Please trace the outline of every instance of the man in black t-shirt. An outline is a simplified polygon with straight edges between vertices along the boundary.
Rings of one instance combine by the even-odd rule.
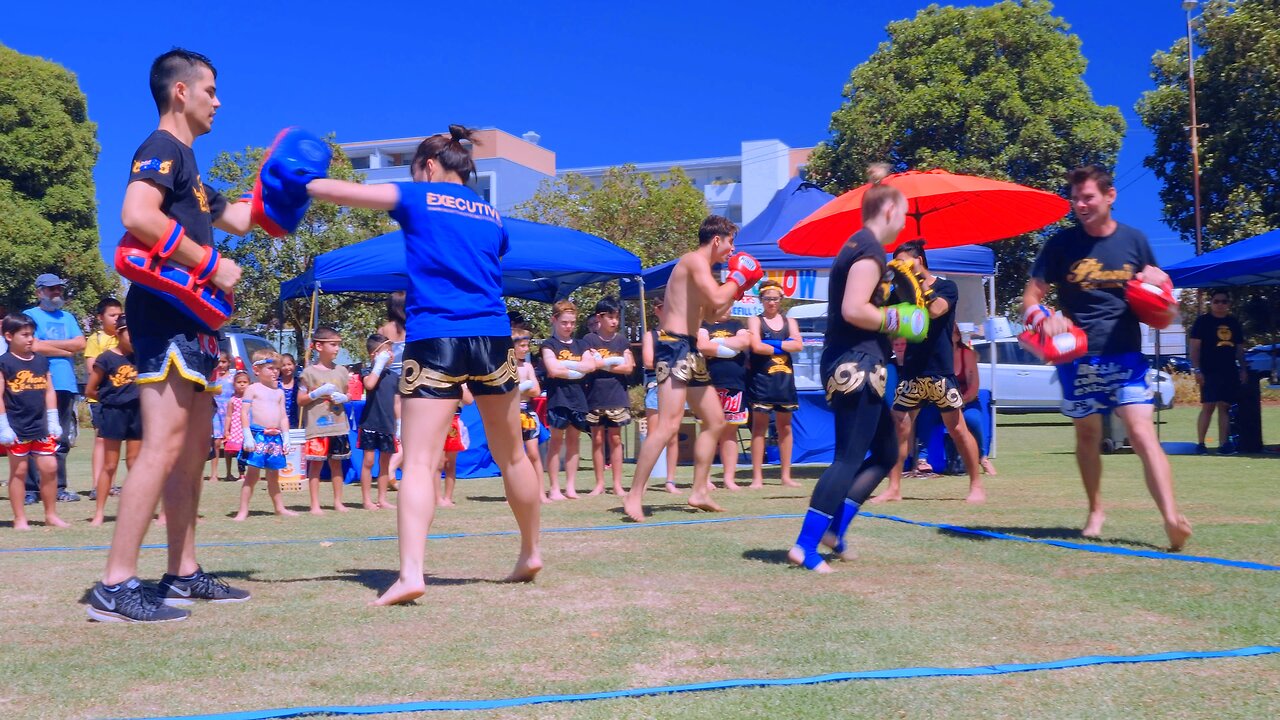
[[[1024,317],[1049,338],[1069,331],[1073,323],[1087,334],[1088,355],[1056,366],[1064,396],[1062,413],[1073,419],[1076,438],[1076,456],[1090,510],[1082,535],[1099,538],[1105,518],[1100,498],[1102,425],[1101,413],[1113,413],[1124,422],[1135,452],[1142,460],[1147,487],[1162,515],[1171,550],[1180,550],[1192,534],[1190,523],[1179,512],[1173,493],[1171,467],[1154,430],[1152,389],[1148,383],[1138,320],[1125,300],[1125,285],[1133,278],[1159,286],[1169,281],[1167,275],[1155,265],[1155,259],[1145,236],[1136,229],[1117,222],[1110,213],[1117,195],[1110,172],[1094,164],[1068,172],[1072,208],[1078,224],[1060,231],[1046,241],[1033,266],[1023,297]],[[1064,314],[1055,315],[1041,304],[1052,288],[1056,286]]]
[[[1236,454],[1235,444],[1230,440],[1229,419],[1229,408],[1236,401],[1241,385],[1247,381],[1247,371],[1243,363],[1245,337],[1242,325],[1230,312],[1230,295],[1226,290],[1218,289],[1212,292],[1210,312],[1197,318],[1189,333],[1189,357],[1201,395],[1201,409],[1197,422],[1198,441],[1197,454],[1206,454],[1205,440],[1213,412],[1217,409],[1219,430],[1219,454],[1226,455]]]
[[[162,296],[134,282],[125,301],[134,346],[145,441],[120,498],[117,522],[102,581],[91,589],[87,611],[91,619],[106,622],[160,622],[186,619],[188,612],[176,607],[197,600],[232,602],[248,600],[250,595],[203,571],[196,561],[194,540],[203,461],[210,441],[214,403],[206,393],[220,389],[212,380],[219,350],[216,336]],[[156,58],[150,69],[150,89],[159,114],[158,128],[141,144],[132,159],[121,217],[128,232],[144,245],[170,248],[169,262],[188,268],[204,268],[215,288],[231,293],[242,272],[235,262],[212,251],[214,227],[238,236],[253,228],[249,203],[230,204],[215,190],[202,182],[191,146],[196,138],[209,132],[220,103],[216,90],[216,72],[207,56],[177,48]],[[167,520],[168,568],[155,591],[149,590],[136,576],[140,546],[162,493]]]
[[[932,274],[929,270],[925,250],[925,240],[905,242],[894,252],[894,260],[910,260],[924,292],[931,320],[925,342],[908,345],[893,405],[894,417],[897,426],[899,457],[889,474],[889,484],[885,491],[871,500],[873,504],[902,500],[900,485],[903,465],[910,453],[909,447],[916,418],[922,406],[927,403],[937,407],[946,427],[961,455],[969,475],[970,487],[966,502],[977,504],[985,502],[977,444],[962,418],[964,404],[955,375],[952,337],[959,294],[957,283]]]

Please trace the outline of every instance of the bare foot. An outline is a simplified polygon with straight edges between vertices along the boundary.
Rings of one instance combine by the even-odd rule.
[[[836,558],[842,561],[852,561],[858,559],[858,552],[854,550],[850,544],[846,543],[845,548],[842,552],[836,550],[837,539],[834,534],[826,533],[821,541],[821,545],[829,549],[835,554]]]
[[[578,499],[578,495],[574,489],[566,489],[563,496],[567,499],[574,500]]]
[[[684,492],[674,484],[675,483],[668,482],[665,487],[667,492],[671,494],[680,495]]]
[[[742,489],[742,486],[733,481],[725,480],[724,485],[725,489],[732,491],[737,491]]]
[[[1083,537],[1090,538],[1097,538],[1101,537],[1105,516],[1102,511],[1097,511],[1089,514],[1086,524],[1081,533]]]
[[[23,531],[27,531],[31,529],[29,523],[24,520],[20,522],[15,521],[13,528],[14,530]]]
[[[104,522],[104,517],[101,515],[95,515],[90,522],[91,526],[101,526]]]
[[[691,494],[687,502],[692,507],[709,512],[724,512],[724,509],[711,500],[709,496],[700,496]]]
[[[870,499],[867,503],[873,505],[897,501],[901,501],[902,497],[900,491],[890,492],[886,491]]]
[[[783,478],[781,481],[781,485],[785,487],[801,487],[801,483],[795,481],[788,478]]]
[[[1165,529],[1170,542],[1170,552],[1177,552],[1183,549],[1187,541],[1192,535],[1192,528],[1189,522],[1182,514],[1177,516],[1177,522],[1172,525],[1166,523]]]
[[[980,465],[984,473],[991,476],[996,476],[997,474],[996,470],[989,458],[981,458]]]
[[[980,504],[985,503],[986,499],[985,489],[981,486],[971,487],[971,488],[965,500],[966,503],[973,504]]]
[[[639,523],[644,521],[643,507],[641,497],[628,494],[623,503],[623,508],[626,515],[635,522]]]
[[[396,509],[396,505],[386,500],[381,500],[378,504],[380,508],[385,509]]]
[[[367,502],[362,505],[363,509],[371,511],[376,511],[381,509],[379,504],[372,502]]]
[[[565,500],[566,496],[557,489],[552,491],[549,497],[552,502],[558,501]]]
[[[754,480],[748,487],[748,489],[763,489],[764,485],[762,480]]]
[[[231,518],[232,520],[237,522],[244,521],[247,517],[247,511],[241,511]]]
[[[277,515],[287,517],[295,517],[299,514],[295,511],[290,510],[282,507],[275,510]]]
[[[532,582],[543,566],[542,560],[539,555],[535,554],[529,558],[522,558],[518,559],[514,569],[504,580],[504,582],[511,583],[525,583]]]
[[[313,507],[309,510],[310,514],[319,516],[324,514],[324,510],[319,507]]]
[[[408,603],[422,596],[425,592],[425,582],[420,578],[416,583],[398,579],[394,584],[375,600],[369,603],[370,606],[387,606]]]
[[[338,512],[348,512],[350,509],[342,503],[334,503],[334,510]]]
[[[602,495],[605,491],[605,486],[601,485],[594,488],[593,490],[586,494],[588,497],[592,497]]]
[[[164,527],[166,524],[166,520],[163,518],[157,518],[153,521],[155,526],[160,527]]]
[[[615,485],[613,489],[613,494],[618,497],[625,496],[626,492],[621,485]]]
[[[70,524],[63,520],[58,515],[46,515],[45,520],[46,526],[50,526],[62,528],[70,527]]]
[[[788,552],[788,561],[793,565],[803,568],[805,557],[804,551],[799,546],[793,546]],[[833,572],[832,568],[824,560],[811,571],[821,574],[828,574]]]
[[[447,498],[439,498],[437,502],[439,507],[452,507],[457,504],[451,499]]]
[[[544,494],[540,494],[540,502],[543,504],[549,504],[553,501],[548,496]]]

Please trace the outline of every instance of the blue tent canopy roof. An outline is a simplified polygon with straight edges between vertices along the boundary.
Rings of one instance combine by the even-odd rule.
[[[1273,285],[1280,285],[1280,229],[1269,232],[1236,242],[1204,254],[1164,268],[1177,287],[1202,288]]]
[[[550,302],[566,296],[579,286],[611,280],[639,276],[642,264],[637,256],[599,237],[575,230],[511,218],[503,218],[510,238],[510,251],[502,258],[503,291],[505,296]],[[309,296],[317,289],[323,293],[386,293],[407,288],[407,265],[402,231],[396,231],[319,255],[305,273],[281,284],[280,301]]]

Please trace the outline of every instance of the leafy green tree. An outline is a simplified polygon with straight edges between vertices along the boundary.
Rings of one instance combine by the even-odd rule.
[[[1196,44],[1197,120],[1202,126],[1199,136],[1203,246],[1206,251],[1280,227],[1280,195],[1276,191],[1280,157],[1280,0],[1211,0],[1192,26]],[[1151,58],[1154,89],[1145,92],[1136,107],[1143,123],[1154,134],[1154,150],[1143,162],[1164,183],[1161,192],[1166,223],[1189,242],[1194,242],[1195,226],[1190,147],[1187,41],[1185,36]],[[1280,290],[1258,288],[1242,291],[1235,304],[1252,339],[1280,339],[1274,311],[1280,304]]]
[[[673,259],[695,247],[698,227],[708,213],[703,194],[679,167],[659,176],[638,172],[633,164],[608,169],[599,182],[575,173],[544,182],[533,198],[516,206],[513,215],[538,222],[577,229],[606,239],[640,257],[643,266],[647,267]],[[546,337],[549,332],[550,308],[544,303],[508,299],[508,305],[527,319],[535,336]],[[600,298],[618,293],[617,282],[578,289],[572,297],[579,307],[579,320],[584,326],[589,313]]]
[[[895,170],[943,168],[952,172],[985,176],[1058,192],[1067,169],[1085,163],[1114,164],[1125,126],[1119,109],[1095,103],[1083,76],[1086,66],[1080,42],[1046,0],[1003,1],[989,7],[927,7],[911,19],[888,24],[888,38],[868,60],[854,69],[844,91],[845,103],[831,116],[831,138],[816,148],[808,164],[808,177],[836,194],[865,183],[865,169],[873,162],[889,162]],[[1035,233],[993,244],[1000,266],[997,283],[999,301],[1010,304],[1019,297],[1043,237]]]
[[[88,119],[86,100],[73,73],[47,60],[21,54],[0,44],[0,258],[4,258],[4,272],[0,273],[0,305],[19,310],[34,305],[34,278],[42,272],[54,272],[70,281],[70,309],[83,318],[102,296],[119,290],[114,275],[109,275],[100,254],[92,171],[99,151],[95,123]]]
[[[282,318],[278,302],[280,283],[304,272],[317,255],[388,232],[394,227],[385,212],[359,209],[344,209],[329,203],[312,203],[297,232],[276,239],[257,229],[242,237],[223,235],[218,239],[219,250],[242,266],[243,274],[236,290],[236,323],[257,329],[291,329],[305,334],[310,325],[311,298],[290,301],[284,304]],[[343,333],[344,346],[358,358],[364,356],[364,338],[382,323],[384,296],[321,295],[317,304],[318,324],[333,326]],[[252,187],[265,147],[250,147],[242,151],[220,153],[208,174],[211,182],[228,198],[237,198]],[[329,138],[334,157],[328,176],[360,183],[364,176],[353,168],[345,153]],[[301,337],[298,347],[304,347],[307,338]]]

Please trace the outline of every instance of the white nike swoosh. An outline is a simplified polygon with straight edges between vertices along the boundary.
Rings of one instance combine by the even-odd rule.
[[[176,586],[170,585],[169,587],[169,591],[177,594],[183,597],[191,597],[191,590],[185,590]]]
[[[114,611],[116,608],[116,604],[114,600],[109,600],[95,588],[93,592],[95,596],[106,609]]]

